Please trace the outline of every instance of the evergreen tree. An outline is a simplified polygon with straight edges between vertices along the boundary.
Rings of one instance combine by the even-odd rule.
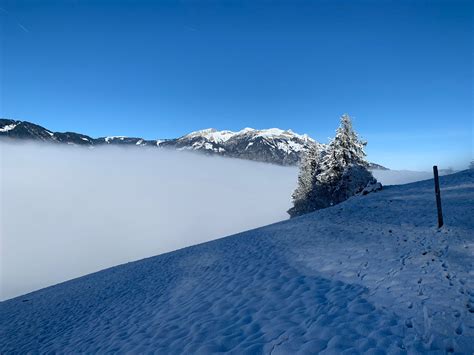
[[[300,165],[300,170],[298,178],[298,185],[294,192],[292,196],[294,200],[301,200],[306,198],[312,189],[314,182],[315,173],[318,167],[318,163],[320,159],[320,151],[316,145],[312,145],[309,149],[304,156]]]
[[[346,114],[342,115],[340,125],[336,131],[336,135],[331,141],[329,145],[328,153],[322,163],[323,167],[323,171],[318,177],[318,181],[321,183],[331,183],[332,181],[340,179],[346,168],[352,165],[362,166],[367,168],[369,165],[365,158],[366,156],[364,149],[366,145],[366,142],[361,140],[353,129],[351,119],[349,115]]]
[[[313,144],[304,156],[300,164],[300,170],[298,178],[298,183],[297,187],[293,193],[292,196],[294,206],[291,210],[294,212],[288,213],[297,215],[305,213],[311,210],[310,204],[308,202],[313,200],[312,198],[312,194],[316,176],[321,172],[321,161],[324,153],[318,145]]]
[[[341,117],[341,123],[329,145],[325,152],[308,152],[301,165],[298,180],[298,186],[293,194],[293,201],[294,205],[288,212],[292,217],[307,213],[339,203],[354,195],[364,189],[368,184],[377,182],[367,169],[369,165],[365,158],[364,148],[367,143],[360,139],[352,127],[351,118],[346,114]]]

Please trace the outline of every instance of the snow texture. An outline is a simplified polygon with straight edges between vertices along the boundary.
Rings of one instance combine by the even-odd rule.
[[[469,170],[440,178],[446,226],[437,230],[433,180],[398,186],[390,186],[377,193],[354,197],[334,207],[229,237],[109,269],[0,303],[0,353],[19,352],[104,353],[108,352],[198,354],[228,351],[235,354],[275,353],[371,354],[438,353],[452,352],[471,354],[474,350],[474,242],[472,213],[474,205],[474,172]]]
[[[7,132],[14,129],[17,125],[18,124],[8,124],[10,125],[6,125],[2,127],[0,127],[0,132]]]
[[[219,131],[213,128],[210,128],[189,133],[183,137],[187,137],[185,138],[203,137],[212,142],[216,143],[220,143],[225,142],[234,137],[243,136],[241,135],[251,134],[257,137],[273,138],[280,137],[291,138],[295,137],[305,141],[309,141],[313,142],[315,141],[306,134],[301,135],[296,133],[291,130],[285,130],[274,128],[259,130],[247,127],[237,132],[227,130]]]
[[[212,128],[208,128],[210,129],[206,129],[198,131],[192,132],[189,134],[184,137],[186,137],[190,138],[197,137],[204,137],[208,139],[210,141],[215,143],[219,143],[224,142],[228,140],[233,137],[236,133],[231,131],[218,131]]]

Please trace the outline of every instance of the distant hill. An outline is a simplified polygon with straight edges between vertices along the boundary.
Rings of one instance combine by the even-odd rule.
[[[276,128],[259,130],[250,128],[246,128],[238,132],[226,131],[218,131],[214,129],[206,129],[193,132],[178,138],[158,140],[148,140],[137,137],[113,136],[94,138],[83,134],[72,132],[54,132],[43,127],[30,122],[7,119],[0,119],[0,137],[7,137],[13,139],[29,140],[53,143],[86,146],[119,145],[143,147],[143,146],[195,151],[202,153],[290,166],[297,165],[306,151],[313,145],[317,145],[319,149],[324,150],[326,145],[317,142],[306,134],[301,135],[289,130],[283,130]],[[371,162],[371,169],[387,170],[387,168]]]

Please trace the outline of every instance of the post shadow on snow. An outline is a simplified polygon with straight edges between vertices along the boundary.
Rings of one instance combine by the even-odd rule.
[[[434,180],[430,179],[424,181],[407,184],[402,196],[396,191],[398,186],[390,186],[384,187],[380,193],[390,204],[390,208],[398,208],[400,212],[399,215],[405,217],[399,222],[415,225],[422,227],[437,227],[437,204],[434,189]],[[453,225],[469,227],[470,218],[468,213],[460,215],[454,212],[451,206],[453,200],[459,208],[459,204],[465,204],[466,208],[466,212],[471,207],[469,194],[472,190],[472,186],[460,184],[459,181],[467,178],[471,178],[474,184],[474,170],[465,170],[449,176],[439,176],[440,188],[442,195],[442,204],[444,220],[444,224],[443,228],[448,228]],[[428,205],[432,212],[428,218],[417,218],[419,211],[421,205]],[[374,218],[374,220],[390,223],[387,215],[381,213],[366,216],[369,219]],[[377,198],[377,193],[368,198]]]
[[[259,229],[249,232],[116,267],[67,282],[0,303],[0,315],[3,337],[1,352],[16,351],[22,352],[33,351],[45,352],[54,350],[88,352],[126,351],[139,352],[152,351],[198,353],[233,351],[238,353],[285,352],[304,351],[313,352],[328,349],[336,351],[353,348],[360,351],[371,348],[403,350],[405,334],[415,331],[389,311],[378,309],[364,298],[367,288],[317,276],[303,275],[287,263],[283,251],[275,245],[271,233],[262,233]]]

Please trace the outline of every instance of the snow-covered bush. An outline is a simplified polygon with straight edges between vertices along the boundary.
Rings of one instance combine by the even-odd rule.
[[[380,182],[372,181],[367,184],[367,185],[360,193],[359,191],[359,195],[366,195],[373,192],[376,192],[382,189],[382,185]]]
[[[331,206],[341,202],[363,191],[368,185],[377,183],[368,168],[369,164],[366,159],[364,149],[366,142],[362,141],[353,129],[351,120],[348,115],[343,115],[335,136],[330,143],[326,151],[309,150],[302,162],[298,179],[298,185],[293,195],[293,207],[287,212],[293,217]]]
[[[366,194],[375,190],[375,186],[377,182],[370,171],[366,167],[359,165],[349,165],[344,171],[340,179],[338,180],[336,185],[332,192],[331,201],[331,205],[344,201],[350,197],[362,192],[365,190]]]

